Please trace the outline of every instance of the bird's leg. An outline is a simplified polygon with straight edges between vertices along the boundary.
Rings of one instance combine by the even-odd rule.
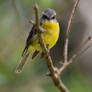
[[[39,51],[35,51],[32,56],[32,60],[33,59],[38,55]]]
[[[43,52],[41,52],[41,56],[40,58],[41,60],[44,56],[45,58],[45,53]]]

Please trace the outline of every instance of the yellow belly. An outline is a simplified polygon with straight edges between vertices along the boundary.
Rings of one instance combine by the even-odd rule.
[[[43,34],[43,38],[44,42],[46,45],[49,44],[49,48],[52,48],[56,43],[59,37],[59,24],[58,23],[48,22],[44,22],[42,25],[42,26],[45,30],[45,32]],[[29,51],[32,51],[32,49],[37,50],[41,50],[40,43],[39,45],[38,38],[36,38],[32,43],[29,48]]]

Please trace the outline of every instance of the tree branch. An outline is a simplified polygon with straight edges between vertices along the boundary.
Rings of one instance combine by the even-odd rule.
[[[69,92],[67,88],[66,89],[66,85],[65,87],[64,85],[57,73],[58,69],[54,67],[53,63],[52,62],[51,55],[50,57],[49,53],[48,49],[47,49],[45,44],[43,40],[43,35],[42,37],[41,31],[42,31],[40,26],[39,23],[40,25],[39,20],[39,11],[38,6],[37,4],[34,5],[35,17],[36,21],[35,19],[36,23],[35,21],[36,25],[35,28],[36,26],[38,36],[39,42],[43,52],[45,53],[47,63],[50,73],[52,79],[57,88],[59,88],[61,92]]]
[[[74,5],[71,15],[69,20],[67,29],[65,38],[64,49],[64,61],[63,65],[59,70],[59,74],[64,70],[67,65],[68,61],[68,50],[69,36],[70,32],[73,20],[78,6],[80,0],[77,0]]]

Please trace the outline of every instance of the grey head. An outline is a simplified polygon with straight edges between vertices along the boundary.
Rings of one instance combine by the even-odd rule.
[[[41,20],[52,20],[56,21],[56,14],[55,10],[49,8],[45,10],[42,12],[42,15]]]

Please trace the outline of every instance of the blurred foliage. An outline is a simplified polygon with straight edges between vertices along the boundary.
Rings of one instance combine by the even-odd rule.
[[[41,11],[45,9],[46,8],[53,8],[58,11],[60,11],[61,8],[62,12],[64,9],[64,5],[67,5],[66,2],[63,1],[65,0],[0,0],[0,92],[59,92],[59,91],[54,85],[51,79],[46,76],[45,75],[48,70],[44,59],[40,59],[39,56],[33,61],[29,58],[28,63],[26,64],[24,69],[22,73],[20,74],[15,74],[15,70],[16,66],[19,62],[18,62],[20,59],[22,51],[25,45],[25,41],[28,34],[28,30],[30,26],[31,25],[27,23],[27,18],[31,16],[32,19],[33,15],[33,5],[36,1],[38,3],[41,10]],[[72,68],[65,72],[62,78],[64,82],[71,91],[72,92],[91,92],[92,89],[85,80],[87,80],[85,76],[80,71],[79,67],[76,68],[72,67]],[[63,6],[59,6],[58,5],[59,3],[63,3],[65,4],[62,4]],[[59,15],[57,16],[62,16],[60,15]],[[57,8],[59,7],[59,9]]]

